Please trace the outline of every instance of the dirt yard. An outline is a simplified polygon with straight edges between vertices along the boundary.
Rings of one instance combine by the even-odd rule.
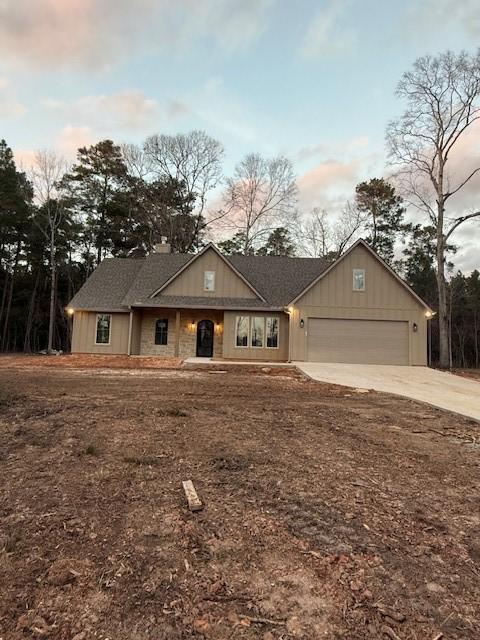
[[[480,638],[480,424],[414,402],[377,393],[364,394],[306,380],[290,369],[229,368],[226,373],[189,370],[80,369],[37,365],[2,359],[0,370],[0,639],[4,640],[36,639],[65,640],[171,640],[188,638],[285,640],[292,638],[424,640]],[[186,506],[180,481],[192,479],[206,508],[192,515]]]
[[[480,383],[480,369],[459,369],[452,371],[457,375],[458,375],[469,378],[474,380],[478,380]]]

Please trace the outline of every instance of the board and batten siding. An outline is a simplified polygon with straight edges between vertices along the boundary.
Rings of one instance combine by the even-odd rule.
[[[131,330],[131,334],[130,355],[139,355],[141,350],[141,343],[142,325],[143,313],[142,309],[132,310]]]
[[[427,365],[427,320],[425,316],[426,309],[415,298],[365,247],[359,245],[349,254],[342,259],[338,263],[325,277],[321,279],[296,302],[290,318],[291,354],[292,360],[302,361],[307,359],[308,318],[317,318],[408,321],[409,357],[409,365]],[[365,269],[365,291],[353,291],[353,273],[353,269]],[[304,328],[300,327],[300,320],[304,319]],[[417,332],[413,331],[413,324],[417,324]]]
[[[184,296],[220,297],[231,298],[243,298],[254,299],[258,297],[246,283],[235,272],[213,249],[210,249],[200,256],[170,283],[166,288],[161,291],[161,295]],[[215,271],[215,291],[204,291],[204,271]]]
[[[227,359],[248,360],[275,361],[284,361],[288,360],[289,345],[289,323],[287,314],[283,312],[268,312],[250,311],[225,311],[224,316],[223,358]],[[236,347],[236,320],[237,316],[258,317],[279,317],[279,344],[278,348]]]
[[[110,313],[111,317],[110,336],[110,344],[100,345],[95,343],[96,337],[96,324],[97,312],[85,311],[75,311],[73,318],[72,347],[71,348],[72,353],[115,354],[128,354],[128,342],[130,318],[130,313]]]

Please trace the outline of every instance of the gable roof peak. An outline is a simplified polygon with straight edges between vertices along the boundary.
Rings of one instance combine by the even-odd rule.
[[[182,273],[188,268],[197,260],[209,250],[213,250],[228,266],[249,288],[260,300],[266,303],[266,299],[262,295],[252,284],[231,262],[226,256],[222,254],[216,246],[210,241],[206,246],[202,248],[200,252],[196,254],[192,254],[192,258],[190,259],[174,273],[171,277],[152,293],[150,294],[149,298],[153,298],[163,291],[170,284]]]
[[[340,256],[326,269],[296,296],[289,304],[290,305],[295,304],[302,296],[336,267],[336,266],[359,246],[363,246],[405,289],[428,311],[432,311],[429,306],[413,289],[403,278],[398,275],[395,271],[371,246],[365,239],[359,238]]]

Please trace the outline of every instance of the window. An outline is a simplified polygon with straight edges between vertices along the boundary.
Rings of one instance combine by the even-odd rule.
[[[353,269],[353,291],[365,291],[365,269]]]
[[[266,344],[267,348],[278,348],[279,321],[279,317],[266,317]]]
[[[278,348],[279,342],[279,317],[260,317],[236,316],[235,346],[239,347],[268,348]]]
[[[96,331],[96,337],[95,344],[106,345],[110,344],[110,338],[111,314],[97,314]]]
[[[205,271],[204,274],[204,290],[207,291],[211,291],[211,292],[215,291],[215,272],[213,271]]]
[[[264,333],[265,319],[262,317],[252,317],[251,336],[251,346],[253,347],[260,348],[264,346]]]
[[[155,325],[155,345],[167,345],[168,339],[168,319],[157,319]]]
[[[247,347],[248,345],[249,322],[249,318],[246,316],[236,316],[236,339],[235,343],[237,347]]]

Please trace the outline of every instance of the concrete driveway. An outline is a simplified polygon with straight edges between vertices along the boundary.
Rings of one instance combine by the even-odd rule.
[[[367,365],[305,362],[296,362],[295,365],[308,376],[315,380],[358,388],[371,389],[403,396],[470,417],[480,421],[480,382],[425,367],[378,365]]]

